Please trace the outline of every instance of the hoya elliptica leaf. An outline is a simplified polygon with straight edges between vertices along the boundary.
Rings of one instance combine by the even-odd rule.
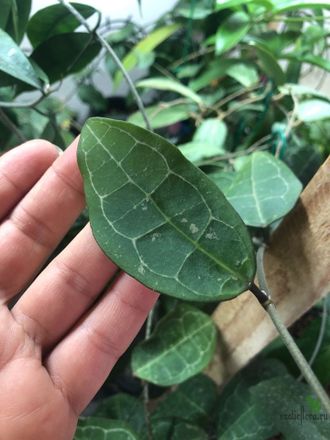
[[[275,158],[270,154],[265,152],[255,152],[247,158],[243,166],[238,172],[230,187],[226,189],[225,194],[247,225],[258,227],[265,227],[274,221],[282,217],[292,209],[298,198],[302,188],[302,184],[282,161]]]
[[[203,301],[232,298],[247,289],[255,274],[255,256],[247,229],[241,219],[214,183],[184,157],[177,148],[158,135],[126,122],[102,118],[90,118],[83,128],[78,149],[78,162],[84,181],[84,186],[93,234],[102,249],[118,266],[150,288],[182,299]]]
[[[149,339],[144,341],[135,347],[132,354],[132,369],[134,374],[140,378],[161,386],[168,386],[180,383],[202,371],[208,364],[212,358],[214,353],[216,342],[216,330],[215,325],[210,317],[196,308],[185,304],[180,304],[171,312],[166,315],[158,324],[154,332]]]
[[[84,418],[80,418],[76,432],[73,440],[134,440],[139,440],[139,436],[125,423],[120,421],[96,417],[88,417]]]

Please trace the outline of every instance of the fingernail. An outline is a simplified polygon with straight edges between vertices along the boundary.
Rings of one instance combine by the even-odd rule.
[[[60,148],[61,147],[56,146],[55,146],[60,156],[61,155],[65,152]]]

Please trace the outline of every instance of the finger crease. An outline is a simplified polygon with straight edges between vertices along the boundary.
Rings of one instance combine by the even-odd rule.
[[[61,172],[57,167],[56,169],[56,163],[54,163],[51,167],[51,169],[58,179],[64,183],[64,185],[65,185],[75,192],[82,196],[84,195],[83,191],[76,185],[73,182],[66,174]]]
[[[47,250],[51,250],[56,244],[49,238],[55,235],[53,231],[49,227],[47,224],[35,216],[30,212],[21,204],[13,212],[8,220],[10,222],[14,225],[14,227],[35,243],[47,249]]]

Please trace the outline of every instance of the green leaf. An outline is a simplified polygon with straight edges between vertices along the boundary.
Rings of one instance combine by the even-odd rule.
[[[177,389],[170,393],[162,400],[161,400],[156,409],[152,414],[152,419],[167,418],[174,418],[194,423],[200,426],[208,427],[211,421],[212,412],[217,398],[217,386],[210,378],[204,375],[200,374],[186,381],[178,386]]]
[[[12,38],[5,32],[0,28],[0,38],[1,42],[0,49],[0,71],[4,72],[9,75],[22,81],[36,88],[41,88],[41,83],[36,73],[28,59]]]
[[[128,39],[128,38],[132,36],[136,29],[134,24],[130,22],[126,24],[121,28],[117,31],[112,32],[107,36],[107,40],[111,43],[118,43]]]
[[[198,104],[202,104],[203,102],[200,96],[198,95],[187,87],[180,83],[174,80],[166,78],[158,77],[160,78],[149,78],[141,81],[137,83],[137,87],[146,88],[151,88],[160,90],[171,91],[179,94],[189,99],[190,99]]]
[[[285,81],[285,75],[281,67],[277,61],[275,57],[269,50],[266,46],[260,43],[256,43],[252,41],[253,42],[249,42],[249,45],[255,47],[255,49],[259,59],[261,67],[268,77],[274,81],[276,85],[282,85]]]
[[[272,14],[278,14],[295,10],[299,9],[314,8],[321,8],[330,9],[330,4],[328,0],[318,1],[320,0],[283,0],[277,1],[273,0],[274,6],[272,10]]]
[[[97,41],[93,40],[93,36],[87,33],[67,33],[52,36],[37,47],[32,54],[31,57],[48,76],[51,83],[60,80],[69,75],[77,72],[81,70],[95,58],[101,49],[101,44]]]
[[[273,6],[271,0],[217,0],[216,5],[216,9],[219,10],[241,6],[251,3],[259,4],[264,6],[268,9],[272,8]]]
[[[193,7],[182,7],[177,10],[176,13],[179,17],[183,17],[187,19],[194,20],[200,20],[204,19],[213,13],[214,13],[214,9],[212,8],[207,8],[203,6],[194,5]]]
[[[228,67],[226,74],[234,79],[245,87],[250,87],[258,83],[259,79],[258,72],[254,65],[250,64],[246,62],[237,62]]]
[[[282,86],[279,87],[279,91],[283,94],[287,95],[302,96],[312,96],[320,98],[326,100],[330,101],[330,96],[329,98],[326,94],[319,91],[310,87],[298,84],[293,84],[287,83]]]
[[[216,54],[221,54],[228,51],[239,43],[248,32],[250,27],[249,17],[245,12],[240,11],[234,13],[227,18],[219,27],[216,34],[215,43]]]
[[[145,424],[145,419],[144,408],[143,403],[139,400],[127,394],[121,393],[106,399],[102,400],[100,404],[97,408],[93,416],[109,419],[120,420],[126,423],[137,433],[141,433],[144,428]]]
[[[208,436],[203,430],[196,426],[189,423],[185,422],[178,421],[172,418],[173,419],[155,419],[152,423],[152,432],[154,440],[182,440],[186,439],[193,440],[208,440]]]
[[[170,102],[163,102],[165,103],[160,103],[154,106],[150,106],[145,109],[152,128],[155,129],[165,127],[190,118],[192,113],[196,110],[196,106],[189,104],[178,104],[174,105]],[[132,123],[143,127],[145,126],[145,122],[140,112],[136,112],[129,117],[128,121]]]
[[[11,9],[13,4],[13,0],[2,0],[1,3],[0,25],[1,30],[2,29],[5,29]]]
[[[218,171],[208,174],[208,177],[212,180],[213,180],[223,193],[225,193],[229,188],[233,182],[235,178],[235,173],[231,171]]]
[[[61,4],[55,4],[42,9],[32,16],[28,24],[27,33],[31,43],[34,48],[54,35],[73,32],[80,24],[79,20],[69,12],[65,6]],[[93,7],[77,3],[71,3],[74,8],[86,19],[93,15],[96,11]]]
[[[213,182],[181,154],[176,147],[158,135],[128,123],[104,118],[90,118],[83,127],[78,150],[78,161],[84,180],[85,191],[94,236],[105,253],[124,270],[143,283],[153,289],[182,299],[202,301],[230,298],[245,290],[253,278],[255,271],[255,256],[248,232],[240,218]]]
[[[224,122],[216,118],[210,118],[203,121],[201,125],[197,129],[194,135],[192,142],[184,144],[179,146],[181,152],[191,161],[196,162],[200,160],[218,155],[224,153],[224,145],[227,134],[227,128]]]
[[[278,377],[262,382],[251,388],[251,394],[256,406],[256,411],[264,414],[274,425],[278,432],[281,432],[285,438],[292,440],[326,440],[330,438],[330,421],[326,414],[326,412],[322,410],[320,402],[314,396],[308,386],[287,375]]]
[[[150,33],[136,45],[134,47],[125,57],[122,62],[124,67],[127,71],[131,70],[137,66],[139,58],[137,54],[145,54],[151,52],[164,41],[172,35],[182,27],[177,24],[172,24],[165,26],[161,27]],[[121,71],[118,71],[115,77],[114,82],[114,88],[118,87],[123,77]]]
[[[216,329],[214,324],[210,317],[194,307],[184,304],[179,304],[173,311],[168,313],[164,318],[159,321],[153,333],[150,338],[137,345],[132,352],[132,369],[134,374],[142,379],[155,384],[163,386],[168,386],[180,383],[200,372],[208,365],[214,353],[216,341]]]
[[[12,3],[11,13],[7,21],[6,32],[19,44],[22,40],[24,36],[29,17],[31,9],[32,0],[13,0]]]
[[[74,438],[74,440],[139,440],[137,434],[133,432],[129,426],[123,422],[105,419],[94,417],[80,418],[78,425]]]
[[[259,79],[257,70],[254,64],[246,62],[242,62],[236,59],[217,59],[198,77],[189,82],[189,86],[193,91],[198,91],[205,87],[210,85],[213,81],[227,75],[233,78],[246,87],[249,87],[257,83]]]
[[[78,95],[82,102],[83,102],[90,106],[94,111],[98,113],[106,111],[108,107],[107,99],[91,84],[81,84],[78,88]]]
[[[301,121],[306,122],[312,122],[324,119],[330,118],[330,103],[323,100],[315,99],[309,99],[311,100],[306,100],[299,103],[297,107],[297,116]]]
[[[311,53],[303,54],[287,53],[289,54],[285,54],[281,55],[282,60],[283,59],[287,59],[297,61],[301,63],[307,63],[321,68],[329,72],[330,72],[330,60],[328,59]]]
[[[298,198],[302,188],[302,184],[285,164],[268,153],[264,152],[256,152],[249,156],[249,159],[237,174],[235,179],[232,184],[226,191],[226,195],[229,200],[247,225],[258,227],[265,227],[274,221],[282,217],[292,209]]]
[[[264,440],[268,439],[279,432],[274,426],[271,419],[265,416],[264,411],[258,411],[251,392],[252,386],[258,383],[274,377],[281,376],[287,373],[285,367],[278,361],[270,359],[262,362],[258,359],[238,373],[225,387],[219,398],[219,404],[215,414],[218,414],[217,425],[217,439],[222,440],[243,439]]]

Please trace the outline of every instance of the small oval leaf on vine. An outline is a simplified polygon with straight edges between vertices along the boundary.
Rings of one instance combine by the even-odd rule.
[[[282,217],[292,209],[296,202],[302,189],[302,185],[289,168],[280,160],[265,152],[256,152],[246,158],[242,167],[237,173],[232,183],[225,191],[226,196],[240,215],[247,225],[258,227],[265,227],[274,221]]]
[[[193,307],[185,304],[179,304],[175,309],[160,320],[154,332],[148,340],[144,341],[135,347],[132,354],[132,369],[134,374],[140,378],[161,386],[168,386],[180,383],[203,370],[211,360],[214,353],[216,341],[216,329],[212,320],[208,315]]]

